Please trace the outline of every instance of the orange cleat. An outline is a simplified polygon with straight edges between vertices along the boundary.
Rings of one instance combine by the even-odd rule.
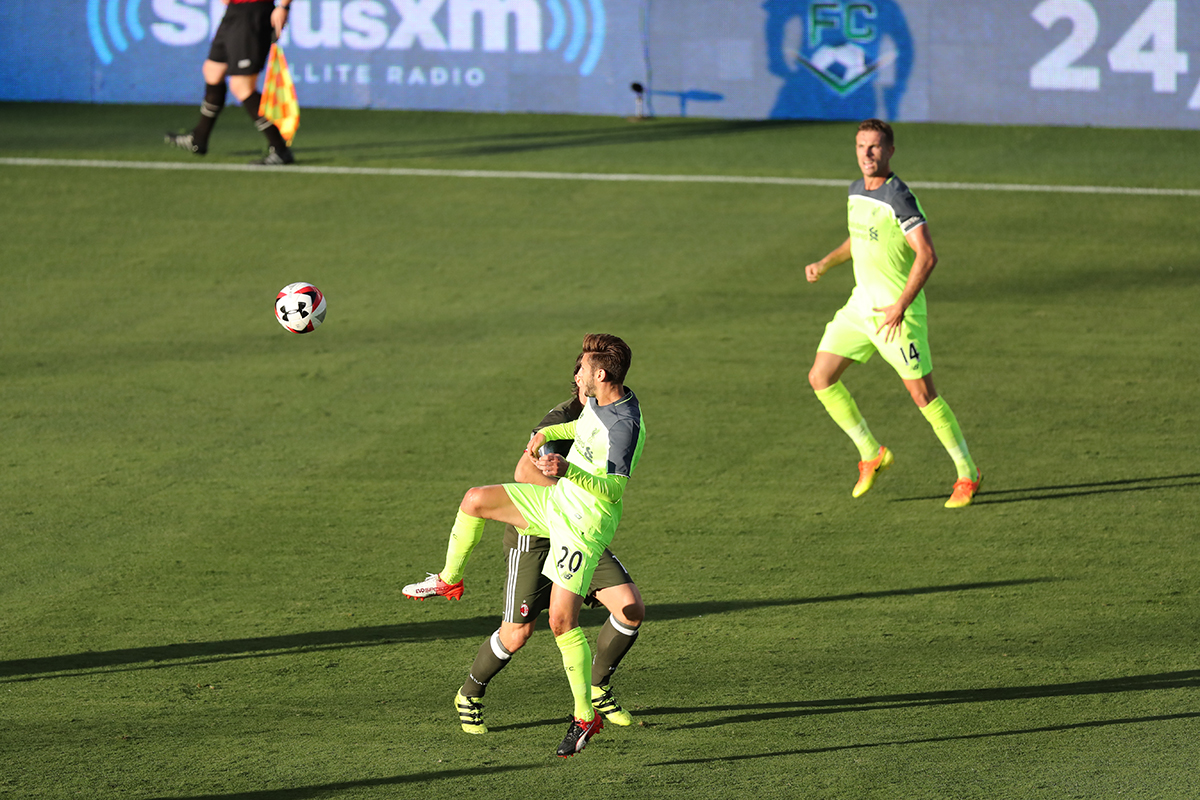
[[[852,494],[854,498],[860,497],[872,487],[878,474],[891,466],[894,462],[894,456],[888,448],[881,446],[877,457],[869,461],[859,461],[859,467],[860,477],[853,489]]]
[[[945,504],[945,508],[962,508],[971,504],[982,482],[981,472],[976,468],[976,479],[973,481],[968,478],[959,479],[954,485],[951,497]]]

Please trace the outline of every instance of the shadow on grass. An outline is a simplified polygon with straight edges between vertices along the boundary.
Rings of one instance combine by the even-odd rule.
[[[509,772],[524,771],[546,765],[532,762],[532,764],[487,766],[419,773],[288,788],[226,793],[179,796],[161,796],[153,800],[235,800],[239,798],[246,800],[301,800],[328,796],[342,791],[414,784],[421,785],[436,780],[469,777],[482,777]]]
[[[985,486],[972,505],[983,505],[1061,499],[1103,494],[1152,491],[1200,486],[1200,472],[1177,475],[1051,486],[993,490]],[[891,502],[906,502],[942,499],[946,496],[941,494],[931,496],[896,498]]]
[[[264,657],[455,638],[479,638],[490,634],[498,623],[499,614],[461,619],[429,621],[239,639],[184,643],[14,660],[0,662],[0,683],[41,679],[47,677],[69,677],[92,672],[110,672],[173,667],[181,663],[200,664]],[[1013,587],[1056,580],[1049,578],[1033,578],[922,587],[807,598],[723,600],[651,605],[649,615],[654,620],[687,619],[705,615],[755,609]],[[67,675],[46,675],[65,671]],[[585,623],[590,612],[584,610]]]
[[[452,138],[441,137],[426,139],[377,141],[296,148],[297,158],[310,165],[328,161],[332,158],[355,160],[386,158],[420,159],[431,158],[493,156],[559,149],[666,142],[705,137],[759,132],[765,130],[820,124],[810,121],[788,120],[713,120],[700,122],[671,122],[663,124],[641,124],[622,127],[602,127],[586,129],[502,133]],[[238,155],[253,155],[252,150]]]
[[[639,718],[688,714],[731,714],[715,719],[676,726],[680,729],[709,728],[742,723],[759,723],[769,720],[862,711],[892,710],[908,708],[1089,695],[1099,695],[1174,689],[1200,689],[1200,669],[1098,680],[1057,684],[958,690],[774,703],[739,704],[684,708],[656,708],[642,709],[637,712]]]
[[[1117,725],[1140,724],[1200,718],[1200,712],[1186,712],[1173,714],[1098,720],[1012,730],[984,732],[949,736],[861,743],[791,750],[767,753],[761,753],[649,763],[648,767],[701,764],[719,762],[731,762],[787,756],[808,755],[863,749],[986,739],[995,737],[1016,736],[1105,727]]]

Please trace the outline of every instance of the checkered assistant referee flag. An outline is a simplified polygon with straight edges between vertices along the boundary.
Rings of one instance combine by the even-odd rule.
[[[276,125],[290,148],[293,141],[299,124],[300,111],[294,85],[284,53],[278,44],[272,43],[270,51],[268,65],[262,93],[262,97],[258,113]]]

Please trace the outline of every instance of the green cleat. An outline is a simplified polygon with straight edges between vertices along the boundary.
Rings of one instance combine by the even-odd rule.
[[[467,697],[460,692],[456,694],[455,704],[463,731],[469,734],[484,734],[489,731],[483,721],[482,714],[483,704],[478,697]]]
[[[869,461],[859,461],[860,478],[852,490],[852,497],[857,498],[865,494],[873,485],[878,474],[887,469],[894,463],[894,456],[888,448],[881,446],[877,457]]]
[[[604,717],[606,721],[620,727],[626,727],[631,725],[633,721],[631,714],[623,709],[615,699],[611,686],[591,686],[593,708]]]

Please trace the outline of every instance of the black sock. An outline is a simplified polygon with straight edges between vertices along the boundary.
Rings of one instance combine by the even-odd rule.
[[[225,104],[227,91],[226,83],[223,81],[218,84],[206,84],[204,99],[200,108],[200,118],[193,131],[193,142],[199,151],[206,151],[209,137],[217,119]]]
[[[286,143],[279,129],[268,119],[259,115],[258,111],[261,103],[261,92],[256,90],[242,102],[248,114],[254,122],[255,126],[267,139],[270,146],[277,152],[281,152],[287,148]]]
[[[468,677],[460,691],[465,697],[483,697],[486,691],[487,684],[510,662],[512,654],[501,644],[498,630],[482,644],[472,665]]]
[[[607,686],[611,676],[623,658],[636,641],[640,627],[632,628],[615,622],[611,614],[602,628],[598,638],[592,668],[592,683],[596,686]]]

